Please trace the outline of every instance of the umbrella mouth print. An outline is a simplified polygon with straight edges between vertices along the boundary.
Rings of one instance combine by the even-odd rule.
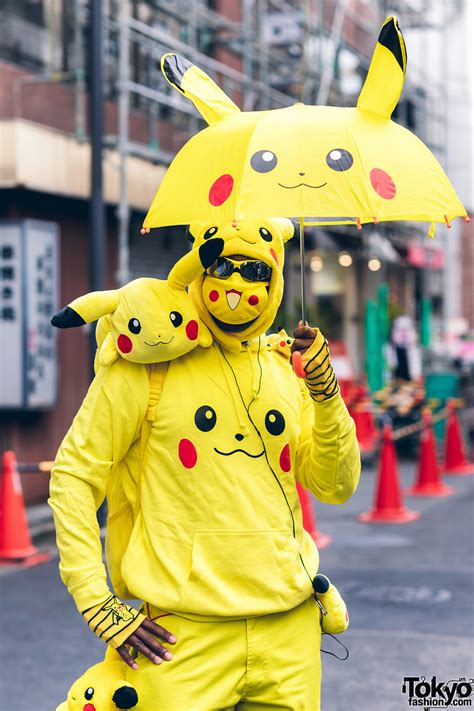
[[[305,187],[313,189],[319,189],[325,187],[327,184],[327,182],[322,183],[324,184],[318,185],[312,185],[302,182],[296,185],[285,185],[279,182],[278,181],[278,185],[283,188],[288,189],[293,189],[301,187]]]

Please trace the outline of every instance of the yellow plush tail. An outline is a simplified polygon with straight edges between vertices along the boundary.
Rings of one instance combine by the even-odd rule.
[[[346,605],[342,597],[337,589],[325,575],[318,574],[315,579],[314,584],[315,594],[322,613],[322,630],[330,634],[339,634],[345,631],[349,625],[349,618]]]

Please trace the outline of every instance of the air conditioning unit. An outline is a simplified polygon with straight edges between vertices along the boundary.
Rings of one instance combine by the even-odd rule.
[[[274,45],[289,45],[301,42],[302,38],[302,29],[298,21],[298,15],[296,14],[289,16],[282,13],[272,12],[274,13],[266,13],[263,25],[263,39],[267,44]]]

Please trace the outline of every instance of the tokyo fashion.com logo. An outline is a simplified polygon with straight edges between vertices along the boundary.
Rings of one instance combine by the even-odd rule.
[[[402,693],[406,694],[409,706],[413,706],[424,707],[425,709],[455,707],[468,707],[472,706],[472,698],[474,687],[474,678],[467,679],[463,677],[446,681],[438,681],[437,676],[432,676],[431,680],[427,680],[425,676],[409,676],[404,678],[402,686]]]

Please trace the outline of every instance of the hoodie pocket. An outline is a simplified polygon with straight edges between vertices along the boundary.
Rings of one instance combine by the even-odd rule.
[[[199,532],[194,535],[192,554],[192,567],[182,595],[181,609],[203,615],[220,616],[256,616],[291,609],[307,598],[310,582],[305,573],[300,560],[298,543],[287,531],[268,531],[216,532]]]

